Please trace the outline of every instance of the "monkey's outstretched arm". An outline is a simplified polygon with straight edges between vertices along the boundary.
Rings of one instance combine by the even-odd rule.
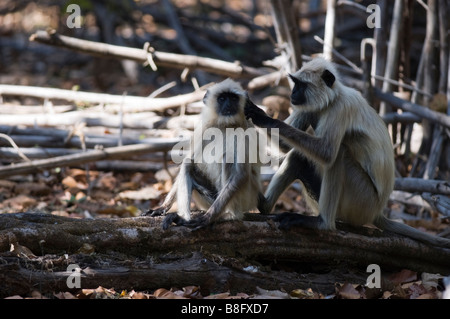
[[[339,150],[341,140],[346,130],[339,127],[327,127],[326,135],[319,137],[308,134],[281,121],[267,116],[265,112],[259,108],[248,99],[245,109],[245,114],[247,119],[252,119],[252,122],[257,126],[267,128],[278,129],[279,135],[282,138],[289,144],[303,153],[308,157],[326,166],[327,166],[333,163]],[[271,134],[275,134],[274,129]]]
[[[298,179],[302,182],[305,189],[303,195],[308,197],[317,202],[319,198],[321,185],[321,177],[313,163],[296,151],[290,151],[272,178],[267,188],[265,195],[265,202],[264,200],[258,203],[258,209],[263,214],[270,214],[277,201],[280,196],[294,181]]]

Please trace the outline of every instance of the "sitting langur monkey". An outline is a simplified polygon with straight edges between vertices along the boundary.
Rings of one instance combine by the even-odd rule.
[[[249,128],[256,130],[245,118],[244,109],[248,95],[237,82],[228,79],[209,88],[203,100],[205,105],[203,110],[201,123],[194,129],[194,145],[191,149],[190,156],[186,157],[181,164],[175,183],[165,199],[161,207],[148,211],[144,215],[158,216],[166,213],[171,207],[176,197],[178,209],[176,213],[168,214],[163,223],[163,228],[167,229],[173,221],[175,224],[196,228],[201,227],[218,220],[242,219],[244,212],[257,208],[258,200],[265,199],[261,192],[260,179],[260,164],[257,159],[250,161],[249,147],[257,145],[250,134],[246,135],[247,141],[237,141],[230,132],[237,129],[243,132]],[[205,214],[197,218],[191,218],[190,204],[192,196],[198,207],[203,210],[207,210]],[[221,154],[215,154],[213,162],[204,157],[207,150],[214,149]],[[208,137],[208,133],[213,133],[214,139]]]
[[[357,91],[342,84],[333,64],[322,58],[316,58],[306,64],[290,77],[294,83],[291,100],[294,110],[289,122],[295,124],[297,121],[304,124],[291,125],[269,117],[248,99],[245,110],[246,116],[257,126],[265,128],[278,128],[280,140],[293,147],[269,184],[265,197],[268,202],[260,201],[259,210],[263,213],[270,213],[277,198],[295,179],[300,179],[306,188],[313,187],[309,191],[318,201],[319,216],[304,216],[300,214],[285,213],[277,217],[282,228],[297,225],[315,228],[334,230],[336,218],[356,226],[371,223],[380,228],[430,244],[446,247],[450,247],[450,240],[427,234],[409,226],[388,219],[383,214],[394,185],[395,172],[393,148],[385,124],[375,111]],[[313,135],[303,131],[306,126],[304,112],[307,120],[314,113],[318,121]],[[305,172],[305,164],[315,163],[317,174]]]

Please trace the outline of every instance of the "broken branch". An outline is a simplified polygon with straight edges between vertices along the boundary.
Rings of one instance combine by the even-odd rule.
[[[61,166],[65,166],[107,159],[120,158],[120,157],[136,155],[144,153],[162,151],[167,151],[173,147],[177,142],[156,141],[152,144],[138,144],[107,148],[103,150],[90,150],[86,152],[68,155],[60,156],[52,158],[40,160],[35,160],[28,162],[8,165],[0,167],[0,178],[2,178],[13,175],[24,174],[31,173],[41,169],[48,169]]]
[[[146,63],[150,57],[157,65],[167,67],[182,69],[188,68],[201,70],[230,77],[251,77],[266,74],[263,71],[237,63],[226,62],[220,60],[195,56],[170,53],[153,50],[146,50],[113,45],[101,43],[60,35],[52,31],[49,32],[41,30],[30,36],[30,41],[34,41],[38,42],[62,47],[90,54],[121,59],[127,59],[136,61],[142,63]]]

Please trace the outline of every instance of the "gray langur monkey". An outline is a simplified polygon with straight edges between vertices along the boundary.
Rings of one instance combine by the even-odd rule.
[[[201,119],[194,131],[194,144],[190,151],[190,155],[183,159],[175,182],[160,208],[142,214],[154,216],[165,214],[171,207],[176,198],[178,207],[177,212],[168,214],[163,222],[163,228],[167,229],[172,223],[194,228],[200,228],[218,220],[227,220],[242,219],[243,213],[253,209],[257,210],[258,200],[265,198],[261,192],[260,177],[260,164],[258,160],[250,161],[249,147],[255,143],[251,135],[241,136],[248,140],[239,140],[229,133],[239,129],[243,132],[251,127],[256,133],[255,127],[245,119],[244,109],[247,98],[247,94],[238,83],[230,79],[226,79],[208,89],[203,100],[205,105],[202,111]],[[207,210],[205,214],[195,218],[191,218],[191,197],[199,209]],[[205,150],[215,148],[215,161],[205,158]],[[214,133],[214,139],[209,137],[209,133]]]
[[[314,228],[334,230],[336,219],[358,226],[371,223],[380,228],[430,244],[450,248],[450,240],[425,233],[407,225],[390,220],[383,215],[383,211],[386,206],[394,185],[395,169],[393,149],[386,126],[377,113],[357,91],[342,84],[334,64],[322,58],[316,58],[306,64],[297,72],[289,76],[294,83],[291,100],[294,110],[287,123],[269,117],[248,99],[245,109],[246,117],[251,119],[255,126],[266,128],[278,129],[280,140],[292,147],[270,183],[265,196],[267,201],[260,201],[259,210],[263,213],[270,213],[277,198],[295,179],[301,179],[304,185],[310,188],[309,193],[318,200],[319,216],[305,216],[300,214],[284,213],[276,217],[280,222],[280,227],[289,227],[293,225],[301,225]],[[303,131],[308,124],[315,126],[314,135]],[[316,174],[309,172],[312,162],[316,168]]]

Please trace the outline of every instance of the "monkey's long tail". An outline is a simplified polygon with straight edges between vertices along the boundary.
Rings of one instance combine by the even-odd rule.
[[[374,221],[374,225],[381,229],[395,233],[401,235],[429,244],[446,248],[450,248],[450,239],[434,236],[418,230],[410,226],[389,219],[384,216],[381,216]]]

